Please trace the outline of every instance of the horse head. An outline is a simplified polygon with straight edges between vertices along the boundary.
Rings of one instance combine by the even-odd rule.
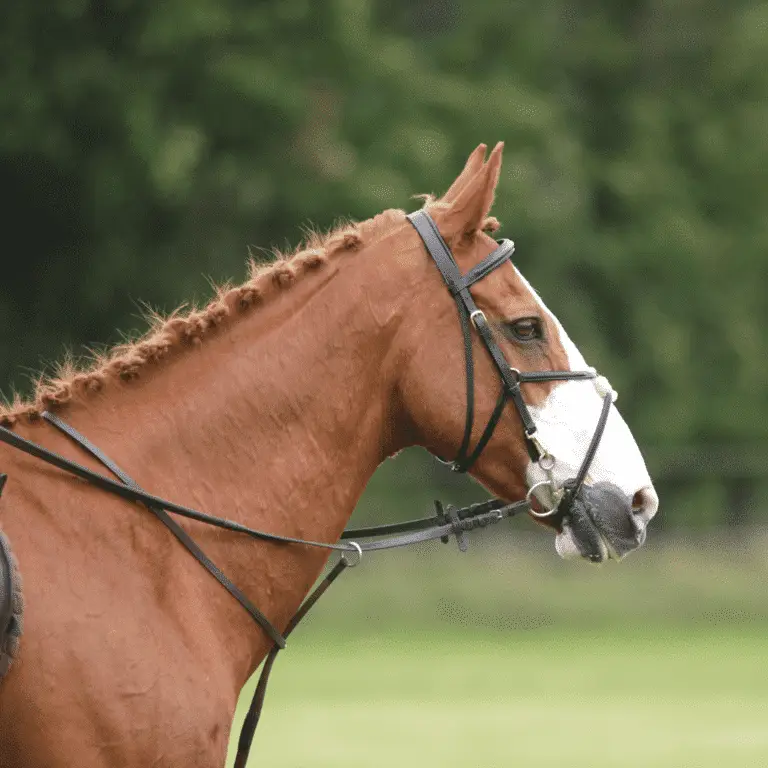
[[[406,228],[400,258],[415,265],[409,292],[410,311],[401,328],[398,394],[407,414],[412,441],[449,460],[458,471],[468,471],[494,494],[509,500],[529,496],[532,515],[557,531],[556,548],[562,557],[580,556],[595,562],[619,558],[644,542],[647,524],[657,511],[658,499],[638,446],[614,403],[616,395],[607,380],[590,367],[553,313],[510,260],[511,242],[499,244],[485,231],[498,225],[489,215],[499,177],[503,147],[499,143],[485,162],[485,145],[478,146],[443,199],[427,201],[422,222],[411,219],[418,232]],[[443,247],[448,256],[433,253]]]

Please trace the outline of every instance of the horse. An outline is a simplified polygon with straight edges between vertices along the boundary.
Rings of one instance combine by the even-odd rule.
[[[295,252],[265,266],[252,263],[245,284],[219,287],[208,305],[153,318],[146,335],[108,351],[80,368],[66,364],[54,377],[40,381],[31,399],[16,399],[0,409],[0,423],[17,435],[97,471],[104,468],[41,416],[49,412],[73,425],[150,492],[200,509],[221,511],[244,524],[299,539],[337,542],[368,480],[384,459],[413,444],[448,458],[486,441],[466,470],[502,500],[532,499],[532,513],[553,529],[562,556],[585,556],[577,538],[551,504],[551,494],[577,472],[600,416],[607,417],[586,478],[586,487],[611,490],[594,496],[598,560],[620,557],[614,529],[630,520],[640,543],[659,502],[639,449],[622,417],[593,380],[537,378],[535,372],[585,370],[585,360],[552,312],[508,258],[464,290],[475,306],[468,338],[456,320],[456,304],[406,213],[391,209],[367,221],[313,236]],[[115,765],[204,767],[224,765],[230,725],[240,689],[275,644],[141,505],[116,496],[0,443],[0,470],[9,477],[0,503],[0,524],[23,577],[24,633],[10,669],[0,684],[0,768],[104,768]],[[184,519],[183,527],[279,630],[283,630],[322,571],[329,553],[321,549],[262,541]],[[490,214],[501,167],[503,144],[491,150],[481,143],[443,197],[426,196],[423,208],[464,274],[499,249],[491,234],[499,224]],[[525,431],[520,409],[498,404],[499,375],[478,331],[493,337],[510,370],[529,377],[519,400],[538,432]],[[465,420],[468,393],[464,379],[467,345],[474,356],[471,424]],[[483,427],[494,415],[496,420],[489,436]]]

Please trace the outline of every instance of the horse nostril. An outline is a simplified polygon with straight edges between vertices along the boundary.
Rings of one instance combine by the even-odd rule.
[[[632,499],[632,510],[634,514],[643,518],[646,523],[656,514],[658,507],[658,497],[653,486],[646,486],[635,493]]]

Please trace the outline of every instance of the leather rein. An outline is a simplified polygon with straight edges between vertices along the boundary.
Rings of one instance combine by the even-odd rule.
[[[531,487],[525,499],[508,504],[498,498],[461,508],[435,503],[436,515],[410,521],[343,531],[338,543],[312,541],[253,529],[228,519],[211,515],[148,493],[86,437],[52,413],[44,412],[42,417],[106,467],[117,479],[94,471],[22,437],[0,425],[0,441],[124,499],[145,505],[173,534],[192,556],[235,598],[273,642],[242,728],[234,768],[245,768],[253,737],[262,709],[269,675],[278,652],[286,646],[286,638],[342,572],[358,564],[364,552],[386,550],[437,539],[447,542],[455,535],[460,551],[467,550],[466,532],[490,525],[525,511],[540,517],[556,514],[567,515],[583,484],[602,437],[612,401],[612,392],[606,393],[597,426],[576,477],[557,489],[552,478],[536,486],[550,484],[556,504],[543,512],[531,508]],[[523,372],[509,366],[484,313],[477,308],[468,288],[510,259],[515,247],[510,240],[500,240],[498,248],[463,276],[431,216],[424,209],[408,216],[440,272],[457,306],[464,343],[467,403],[464,435],[455,459],[447,462],[455,472],[465,472],[474,464],[490,440],[508,401],[512,401],[522,422],[525,441],[531,458],[547,472],[555,465],[552,456],[537,438],[537,428],[521,393],[521,383],[597,379],[596,370]],[[266,541],[340,551],[340,558],[300,607],[281,634],[269,620],[218,567],[169,513]],[[476,446],[469,452],[474,423],[474,368],[471,327],[475,327],[500,376],[502,387],[496,406]]]

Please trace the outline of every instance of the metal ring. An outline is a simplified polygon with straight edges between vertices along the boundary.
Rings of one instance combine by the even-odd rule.
[[[350,549],[342,553],[341,558],[344,563],[348,567],[356,567],[361,562],[363,554],[361,546],[356,541],[349,541],[348,544]],[[357,555],[353,561],[350,561],[348,555],[350,551],[356,551]]]
[[[482,310],[476,310],[470,313],[470,320],[476,329],[478,327],[475,318],[478,317],[482,317],[483,321],[487,324],[487,320],[485,315]]]
[[[537,461],[542,470],[549,472],[554,468],[556,461],[555,457],[549,452],[544,452]],[[546,464],[544,463],[545,459],[548,460]]]
[[[549,480],[545,480],[536,483],[530,487],[525,497],[530,507],[529,511],[534,517],[541,518],[545,518],[551,516],[557,511],[559,504],[559,499],[553,508],[542,512],[538,512],[534,510],[531,504],[531,496],[536,489],[541,486],[547,485],[553,488],[553,495],[554,493],[554,484]]]

